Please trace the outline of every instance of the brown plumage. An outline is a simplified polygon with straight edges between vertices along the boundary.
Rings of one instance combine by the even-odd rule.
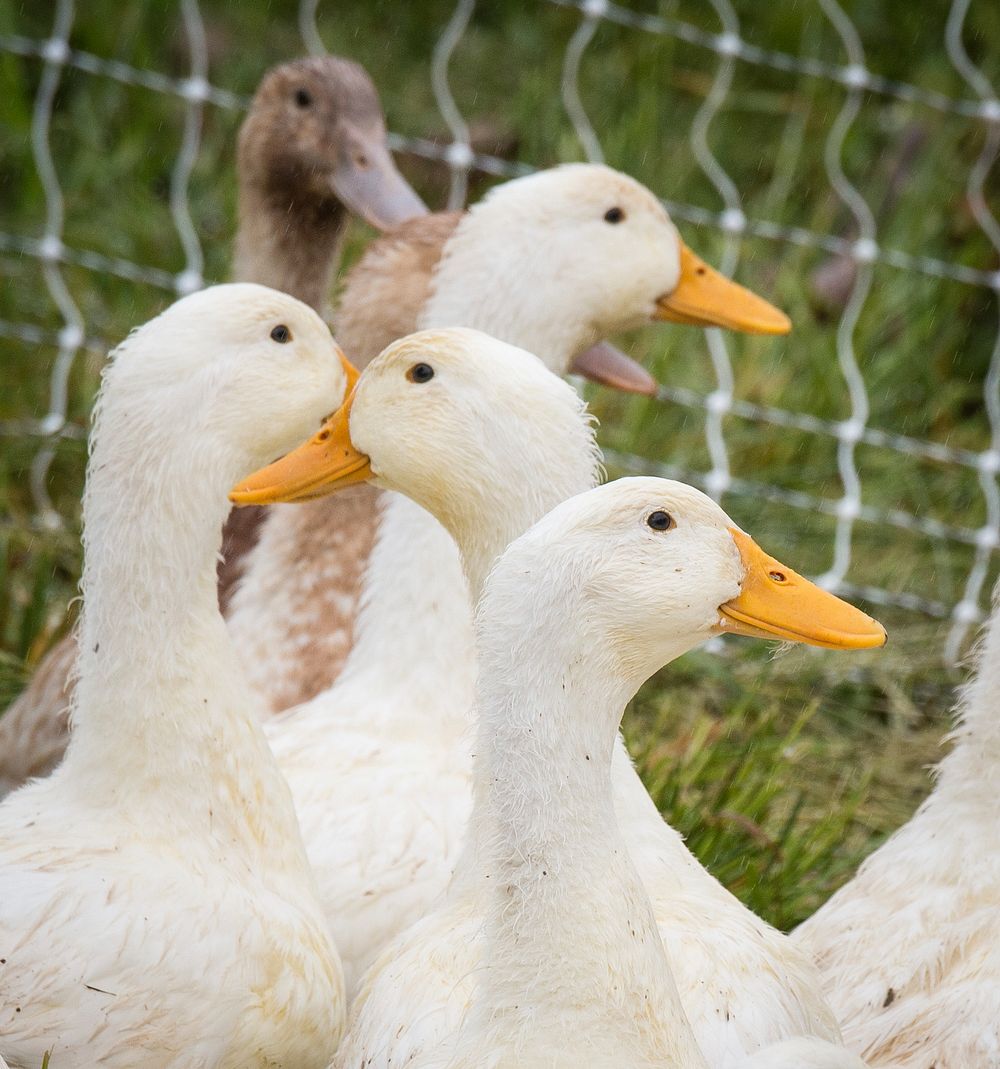
[[[384,120],[376,89],[362,66],[333,56],[294,61],[270,70],[261,82],[239,135],[239,224],[234,250],[234,278],[283,289],[325,313],[333,277],[339,263],[349,206],[375,225],[393,225],[426,209],[394,167],[386,147]],[[34,776],[45,775],[58,763],[65,747],[75,641],[72,633],[63,637],[43,659],[26,690],[0,718],[0,796]],[[343,572],[336,581],[345,591],[343,620],[352,618],[361,576],[375,524],[373,491],[363,491],[357,499],[372,498],[363,522],[359,502],[343,502],[338,517],[350,546],[336,536],[329,539],[343,556]],[[262,509],[234,513],[227,524],[219,572],[220,602],[225,611],[243,571],[244,558],[256,542],[263,515]],[[345,652],[334,633],[317,653],[338,666]],[[310,602],[314,601],[310,583],[304,576],[294,591]],[[363,341],[359,320],[354,333],[356,350]],[[317,532],[306,530],[302,536],[312,545]],[[384,346],[380,341],[368,354],[370,358]],[[349,644],[350,631],[339,641]]]
[[[0,720],[0,797],[30,778],[47,774],[61,760],[67,738],[70,678],[76,656],[76,642],[73,634],[67,634],[43,658],[24,693],[12,703]]]
[[[230,565],[236,580],[225,609],[233,640],[243,656],[252,681],[277,713],[314,696],[334,683],[351,648],[354,624],[368,559],[376,535],[381,491],[360,485],[348,492],[285,508],[284,522],[270,522],[277,512],[254,509],[255,521],[245,522],[236,509],[229,522],[241,531],[238,549],[247,555]],[[417,330],[418,316],[430,292],[433,273],[446,244],[462,217],[461,213],[442,213],[411,220],[376,240],[348,275],[333,325],[338,341],[357,367],[362,368],[393,340]]]
[[[408,221],[372,243],[359,263],[349,272],[335,317],[335,332],[338,342],[358,368],[362,368],[391,342],[416,330],[420,313],[430,294],[433,273],[449,240],[463,217],[461,212],[437,213]]]
[[[273,69],[263,78],[238,138],[239,226],[234,249],[234,277],[239,280],[256,282],[289,292],[324,314],[348,219],[348,208],[382,230],[427,211],[396,170],[387,149],[384,119],[374,84],[361,66],[348,60],[330,56],[296,61]]]

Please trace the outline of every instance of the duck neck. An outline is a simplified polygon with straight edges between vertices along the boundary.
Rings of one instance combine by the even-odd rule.
[[[233,276],[238,280],[258,283],[286,292],[308,304],[322,315],[326,314],[334,274],[339,262],[348,220],[345,208],[335,199],[303,198],[295,193],[295,182],[287,179],[271,182],[264,178],[241,184],[238,200],[238,230],[235,242]]]
[[[529,456],[552,456],[552,463],[545,465],[548,480],[519,480],[507,486],[501,509],[497,507],[494,482],[486,478],[474,486],[456,486],[436,504],[437,519],[397,493],[386,493],[376,541],[365,577],[365,591],[353,648],[341,679],[366,685],[377,679],[376,693],[385,692],[385,634],[395,635],[392,694],[402,690],[409,696],[429,695],[428,710],[446,708],[460,712],[462,728],[466,726],[475,669],[470,604],[476,604],[492,565],[505,548],[558,502],[594,485],[595,453],[591,429],[580,412],[572,411],[563,427],[537,428],[538,441],[517,441]],[[385,702],[386,711],[414,707],[409,697],[407,703]],[[552,439],[563,446],[556,457]],[[442,680],[447,680],[448,693],[441,694]]]
[[[595,449],[591,432],[582,415],[574,418],[574,426],[561,429],[538,427],[536,441],[523,444],[526,457],[544,458],[549,453],[551,462],[542,461],[539,466],[545,473],[544,478],[515,480],[507,485],[502,500],[498,502],[495,487],[489,479],[483,479],[477,486],[467,485],[438,503],[438,517],[458,546],[473,606],[477,605],[494,564],[509,546],[552,509],[567,499],[592,488],[595,483]]]
[[[478,632],[480,660],[477,706],[480,720],[470,836],[474,844],[464,859],[475,867],[476,894],[486,901],[486,959],[491,963],[482,983],[491,1023],[505,1034],[530,1039],[557,1024],[566,1043],[577,1044],[582,1028],[589,1042],[597,1033],[626,1056],[618,1064],[667,1064],[681,1050],[693,1066],[703,1064],[686,1020],[644,886],[630,858],[616,822],[612,784],[612,755],[623,708],[641,681],[623,675],[600,643],[591,655],[573,623],[586,611],[555,597],[546,605],[534,580],[531,597],[498,605],[486,595]],[[502,624],[490,618],[503,608]]]
[[[64,786],[76,785],[92,803],[122,810],[172,834],[212,835],[234,849],[297,875],[305,864],[291,800],[260,729],[257,700],[245,685],[216,602],[216,563],[227,506],[226,491],[246,468],[221,441],[201,442],[198,449],[182,448],[186,435],[152,437],[137,407],[103,415],[97,429],[84,498],[85,560],[82,583],[84,606],[79,627],[79,678],[72,709],[74,729],[62,774]]]
[[[419,711],[426,709],[436,733],[449,728],[457,735],[469,725],[467,713],[473,701],[474,661],[471,605],[457,545],[437,520],[409,499],[389,490],[380,492],[378,530],[365,575],[364,594],[357,618],[354,643],[341,677],[344,685],[359,686],[369,695],[385,692],[387,681],[393,693],[406,695],[406,701],[366,702],[366,720],[379,715],[406,717],[406,730],[427,731],[427,723],[420,723]],[[391,678],[386,678],[386,635],[393,635]]]
[[[940,764],[938,786],[932,798],[965,799],[994,808],[993,784],[1000,769],[1000,719],[997,696],[1000,692],[1000,584],[994,594],[993,609],[978,647],[973,675],[960,694],[956,711],[956,725],[953,737],[954,747]]]

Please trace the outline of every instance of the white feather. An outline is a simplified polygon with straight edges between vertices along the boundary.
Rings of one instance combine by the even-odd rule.
[[[289,794],[262,734],[256,697],[246,686],[216,604],[215,567],[231,484],[308,433],[344,392],[345,376],[328,331],[315,312],[291,298],[252,284],[211,289],[184,299],[129,337],[108,368],[97,408],[84,505],[85,555],[79,667],[70,750],[57,772],[10,795],[0,807],[0,1048],[12,1069],[37,1069],[47,1051],[55,1067],[323,1067],[336,1047],[343,1021],[342,973],[316,898]],[[293,340],[280,346],[269,335],[278,323],[289,327]]]
[[[572,391],[529,354],[466,330],[425,331],[394,344],[365,371],[355,396],[350,429],[356,446],[369,454],[380,485],[405,490],[447,522],[463,550],[474,595],[493,561],[511,540],[555,504],[594,484],[596,463],[592,432]],[[651,900],[686,1012],[711,1066],[727,1066],[770,1043],[805,1033],[836,1042],[840,1037],[810,962],[785,937],[753,915],[704,870],[659,815],[618,740],[613,755],[613,791],[622,832]],[[393,593],[409,590],[408,573],[423,596],[435,588],[437,559],[426,555],[430,543],[422,541],[409,569],[370,577],[370,612],[382,598],[387,608],[371,638],[359,637],[358,653],[370,658],[357,686],[347,674],[337,694],[350,694],[354,705],[311,703],[310,717],[312,754],[298,750],[306,764],[362,738],[367,716],[371,716],[372,764],[385,761],[381,785],[415,759],[426,763],[421,789],[430,793],[406,801],[390,792],[386,803],[367,791],[360,776],[349,785],[361,792],[361,801],[329,809],[323,826],[317,821],[307,842],[321,872],[334,872],[334,861],[350,849],[377,852],[380,840],[347,846],[337,827],[345,808],[358,805],[378,814],[378,829],[390,827],[399,805],[438,814],[441,847],[454,851],[469,811],[471,786],[470,727],[466,667],[472,660],[468,632],[424,627],[404,615],[406,627],[394,632]],[[443,923],[451,934],[433,951],[423,921],[379,956],[362,988],[342,1064],[399,1065],[438,1030],[454,1028],[452,1013],[466,1004],[476,960],[476,927],[451,914]],[[431,861],[412,851],[413,871],[432,875],[417,891],[442,895],[456,854],[439,853]],[[304,806],[299,779],[289,762],[289,735],[280,730],[270,734],[304,814],[320,806],[321,790]],[[438,372],[425,388],[408,383],[404,373],[417,360],[430,362]],[[423,644],[434,673],[410,690],[422,663],[413,650]],[[460,667],[459,686],[439,690],[448,662]],[[335,760],[326,795],[340,791],[341,768]],[[402,660],[386,653],[386,633],[398,640]],[[357,727],[342,735],[343,717]],[[428,895],[423,912],[437,900]]]
[[[953,749],[938,766],[935,788],[912,819],[864,862],[856,876],[793,933],[797,944],[816,958],[827,995],[843,1026],[845,1042],[880,1069],[995,1069],[1000,1065],[1000,824],[997,817],[997,773],[1000,767],[1000,588],[978,655],[976,672],[959,700]]]

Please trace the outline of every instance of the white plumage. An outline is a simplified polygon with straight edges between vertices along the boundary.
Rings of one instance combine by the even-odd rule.
[[[263,737],[256,696],[247,688],[217,608],[215,569],[228,488],[239,476],[290,446],[344,395],[346,375],[328,331],[315,312],[291,298],[252,284],[216,288],[186,298],[131,335],[114,356],[98,403],[84,503],[85,545],[79,674],[73,709],[74,731],[65,762],[49,777],[14,792],[0,808],[0,1049],[12,1069],[37,1069],[47,1051],[56,1067],[316,1067],[326,1065],[341,1033],[344,1005],[341,969],[317,902],[289,793]],[[281,324],[290,334],[283,344],[270,335]]]
[[[880,1069],[996,1069],[1000,1064],[1000,832],[998,828],[996,772],[1000,766],[1000,603],[997,599],[979,650],[975,675],[959,699],[953,749],[938,766],[936,786],[912,819],[864,862],[857,875],[793,933],[797,944],[816,958],[827,995],[841,1022],[846,1043]]]
[[[424,331],[394,344],[366,369],[354,395],[349,427],[355,447],[368,454],[379,486],[404,489],[444,521],[462,549],[473,592],[477,592],[496,557],[512,539],[558,502],[593,485],[597,453],[577,395],[529,354],[468,330]],[[728,1066],[768,1043],[804,1033],[837,1042],[838,1028],[821,995],[812,964],[782,935],[748,911],[700,866],[675,832],[663,823],[619,740],[613,756],[613,791],[622,832],[652,902],[688,1016],[711,1066]],[[395,763],[426,751],[428,776],[402,817],[397,813],[398,797],[390,795],[383,819],[421,822],[429,798],[442,821],[442,845],[459,842],[471,799],[471,742],[467,707],[442,705],[449,717],[438,719],[434,685],[450,661],[463,667],[472,657],[437,629],[392,629],[392,612],[382,618],[382,658],[360,680],[381,684],[419,676],[421,644],[436,674],[421,685],[419,705],[410,691],[397,691],[396,703],[364,701],[369,687],[344,677],[356,706],[344,710],[360,726],[371,709],[381,749],[371,748],[372,762],[385,761],[384,783]],[[457,937],[435,931],[435,924],[459,931],[451,914],[421,921],[379,954],[357,998],[355,1024],[344,1047],[343,1065],[397,1066],[453,1024],[466,1002],[477,959],[474,925]],[[352,850],[377,850],[380,843],[339,836],[332,809],[319,844],[321,867],[334,872],[329,859]],[[399,588],[424,592],[431,586],[427,557],[416,552],[409,570],[400,571]],[[311,745],[335,751],[343,736],[326,721],[330,742],[322,743],[323,720],[317,715]],[[364,796],[343,808],[382,812],[381,802],[366,792],[360,776],[353,784]],[[432,364],[436,374],[424,387],[410,382],[405,375],[418,361]],[[287,771],[290,736],[270,734]],[[371,612],[377,595],[390,599],[396,587],[372,586]],[[435,875],[444,876],[453,857],[442,857]],[[337,788],[340,770],[334,761],[329,783]],[[448,778],[434,779],[441,768],[451,768]],[[384,636],[393,636],[387,657]],[[411,854],[418,876],[420,858]]]
[[[731,537],[732,523],[712,501],[690,487],[655,479],[627,479],[579,495],[556,508],[509,548],[490,573],[478,613],[479,682],[473,815],[450,901],[384,951],[359,999],[335,1066],[411,1063],[415,1069],[534,1066],[604,1069],[702,1069],[708,1064],[685,1013],[660,933],[671,923],[656,915],[619,825],[612,770],[623,706],[648,675],[719,630],[721,607],[739,597],[747,567]],[[857,1067],[859,1060],[828,1043],[803,1039],[790,1054],[761,1052],[754,1065]],[[670,531],[653,531],[645,520],[659,509],[674,518]],[[731,963],[718,960],[704,963],[703,984]],[[742,1054],[728,1064],[744,1065]]]

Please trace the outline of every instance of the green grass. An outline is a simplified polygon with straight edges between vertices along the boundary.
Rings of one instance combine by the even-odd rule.
[[[809,913],[918,802],[929,785],[923,767],[937,755],[956,678],[939,660],[947,624],[893,609],[882,613],[893,639],[885,652],[854,656],[796,651],[775,656],[751,642],[733,643],[727,657],[693,654],[646,686],[625,721],[630,742],[657,800],[714,872],[765,916],[787,926]],[[184,264],[168,205],[169,182],[184,119],[180,100],[68,69],[58,96],[50,137],[66,202],[65,242],[177,272]],[[987,291],[878,265],[853,341],[870,392],[872,425],[975,450],[989,443],[981,390],[997,327],[995,298]],[[965,183],[983,142],[981,123],[869,95],[844,147],[844,168],[877,214],[882,245],[990,270],[998,260],[969,211]],[[580,92],[608,159],[671,199],[718,211],[723,203],[695,160],[687,135],[715,77],[717,56],[671,39],[603,23],[583,59]],[[725,107],[709,128],[709,143],[740,191],[747,215],[851,238],[854,224],[827,181],[822,151],[845,92],[827,82],[738,63]],[[452,89],[482,148],[543,167],[581,154],[559,96],[562,56],[579,16],[563,7],[483,2],[451,62]],[[36,442],[4,437],[0,449],[0,709],[20,689],[32,666],[68,624],[79,566],[78,507],[86,452],[81,440],[60,443],[49,488],[67,527],[57,534],[37,528],[26,478]],[[840,305],[817,273],[832,269],[822,251],[748,236],[741,244],[735,276],[783,304],[796,325],[789,339],[726,337],[740,398],[840,420],[850,412],[834,349]],[[329,47],[365,62],[380,86],[392,129],[415,136],[446,136],[428,81],[431,50],[452,9],[451,1],[408,4],[322,3],[318,25]],[[873,70],[955,96],[969,95],[943,52],[946,7],[880,0],[848,6]],[[976,473],[863,445],[857,450],[866,503],[975,528],[985,519]],[[265,67],[302,52],[292,0],[260,5],[203,0],[213,83],[249,96]],[[851,581],[916,593],[950,604],[960,598],[973,551],[880,525],[858,523]],[[186,48],[178,9],[150,0],[94,0],[78,9],[74,47],[178,76],[186,74]],[[0,61],[0,230],[40,235],[46,208],[27,139],[42,63],[3,54]],[[834,440],[731,418],[725,424],[733,474],[825,497],[840,495]],[[604,445],[701,472],[709,467],[702,412],[594,391]],[[233,145],[241,114],[209,106],[189,197],[211,279],[226,278],[234,214]],[[726,507],[774,553],[808,574],[829,568],[834,522],[829,516],[732,496]],[[753,43],[842,64],[843,46],[816,4],[764,5],[738,0],[742,32]],[[114,342],[170,299],[161,291],[71,267],[62,271],[94,337]],[[704,339],[694,330],[646,329],[624,341],[666,383],[708,393],[716,385]],[[54,348],[4,340],[0,421],[44,413]],[[57,329],[60,323],[35,260],[0,253],[0,318]],[[1000,8],[980,1],[971,7],[964,41],[996,85],[1000,73]],[[71,381],[70,418],[85,427],[102,360],[98,351],[78,358]],[[0,32],[43,38],[51,30],[49,5],[0,5]],[[440,165],[404,156],[400,165],[432,206],[444,205],[448,176]],[[719,29],[707,4],[637,0],[631,6]],[[713,263],[722,258],[726,240],[713,229],[681,224],[687,241]],[[371,234],[358,226],[349,254],[356,257]],[[1000,200],[996,181],[986,189],[995,210]],[[473,197],[488,184],[476,176]]]

